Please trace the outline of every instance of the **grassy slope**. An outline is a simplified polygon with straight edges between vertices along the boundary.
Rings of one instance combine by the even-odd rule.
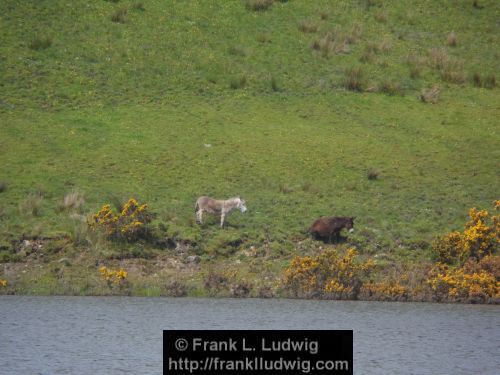
[[[461,225],[470,206],[489,207],[499,192],[498,89],[476,88],[468,81],[460,85],[442,82],[437,71],[422,62],[420,79],[411,79],[404,59],[410,51],[425,58],[429,49],[437,46],[462,63],[458,70],[468,77],[477,71],[483,75],[498,72],[498,2],[484,0],[482,9],[474,9],[469,1],[385,1],[382,6],[367,7],[365,2],[293,1],[275,4],[265,12],[249,12],[241,1],[225,2],[144,1],[145,11],[135,9],[132,2],[3,1],[0,5],[2,42],[0,46],[0,158],[0,179],[9,186],[0,196],[2,243],[36,232],[47,235],[75,231],[67,213],[56,210],[63,196],[74,187],[86,192],[86,212],[94,212],[114,195],[122,197],[137,196],[159,214],[157,221],[167,224],[167,235],[198,241],[198,253],[223,252],[228,240],[243,239],[242,249],[270,242],[278,265],[295,252],[293,242],[304,237],[304,229],[317,215],[357,215],[357,232],[349,241],[367,253],[384,252],[401,259],[424,256],[427,244],[436,235]],[[230,216],[231,227],[223,234],[218,231],[213,220],[201,228],[194,225],[193,202],[201,193],[221,197],[239,194],[248,201],[249,213]],[[356,23],[363,26],[362,38],[350,46],[350,53],[326,58],[313,51],[310,44],[325,32],[337,28],[348,33]],[[406,96],[348,92],[340,87],[346,67],[362,64],[368,88],[386,81],[399,83]],[[40,216],[20,215],[19,204],[37,188],[45,192]],[[435,83],[443,86],[442,100],[434,106],[418,101],[418,91]],[[364,65],[358,61],[367,44],[388,41],[392,48]],[[50,36],[53,45],[41,51],[28,48],[35,36]],[[319,32],[303,34],[297,26],[303,19],[318,23]],[[124,24],[111,22],[110,15],[123,6],[130,7]],[[444,42],[451,29],[458,35],[458,47],[447,47]],[[245,75],[247,84],[242,89],[231,90],[230,82]],[[379,180],[369,181],[365,174],[370,169],[379,170]],[[273,78],[280,90],[272,90]],[[233,258],[217,258],[224,263]]]

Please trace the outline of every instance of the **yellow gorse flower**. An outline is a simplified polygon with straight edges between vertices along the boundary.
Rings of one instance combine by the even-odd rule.
[[[117,270],[108,269],[107,267],[103,266],[99,268],[99,271],[102,276],[108,283],[109,284],[123,284],[123,283],[126,279],[128,275],[128,272],[121,268]]]
[[[148,206],[145,204],[139,204],[137,200],[131,197],[125,204],[119,214],[114,214],[109,204],[104,205],[99,212],[92,216],[92,218],[88,224],[93,229],[101,229],[109,236],[120,237],[129,240],[134,240],[144,234],[146,224],[151,221],[150,215],[147,210]]]

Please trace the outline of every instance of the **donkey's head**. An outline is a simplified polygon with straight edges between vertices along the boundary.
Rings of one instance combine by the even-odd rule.
[[[238,201],[237,208],[243,213],[247,211],[246,203],[245,200],[242,199],[238,197]]]

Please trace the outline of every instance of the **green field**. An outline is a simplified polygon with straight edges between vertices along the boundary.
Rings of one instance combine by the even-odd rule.
[[[144,268],[130,275],[137,280],[133,294],[161,294],[161,286],[173,277],[185,281],[193,295],[203,295],[201,280],[209,268],[235,269],[240,277],[260,283],[263,273],[274,283],[292,256],[305,254],[315,246],[305,231],[318,216],[356,216],[355,233],[346,237],[346,245],[356,246],[366,257],[383,254],[390,264],[430,260],[430,244],[436,236],[463,226],[469,207],[489,208],[500,192],[500,97],[496,76],[499,67],[500,5],[497,1],[276,1],[267,10],[252,10],[257,1],[4,1],[0,3],[0,258],[4,275],[17,293],[99,293],[96,261]],[[104,205],[133,197],[145,202],[156,216],[151,225],[157,240],[167,238],[187,246],[187,253],[200,255],[202,263],[174,268],[170,263],[183,260],[181,255],[152,241],[127,243],[105,240],[86,230],[63,204],[64,195],[76,190],[84,194],[85,203],[78,213],[89,216]],[[248,212],[231,214],[227,230],[220,231],[216,217],[199,226],[194,222],[194,202],[202,194],[224,199],[238,194],[247,201]],[[43,246],[53,251],[19,254],[21,239],[50,238]],[[440,93],[436,103],[421,101],[421,93],[438,84]],[[360,67],[353,80],[346,77],[349,68]],[[261,254],[253,258],[242,254],[251,248]],[[61,258],[72,264],[61,272]],[[95,274],[95,284],[87,279]],[[151,278],[156,271],[160,281]]]

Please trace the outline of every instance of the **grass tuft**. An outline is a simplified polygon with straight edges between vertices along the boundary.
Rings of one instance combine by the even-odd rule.
[[[271,38],[269,34],[267,33],[259,33],[256,38],[256,40],[260,43],[269,43],[271,42]]]
[[[483,87],[490,89],[491,89],[495,88],[497,84],[496,81],[496,76],[493,72],[485,77],[483,84]]]
[[[137,2],[133,4],[132,7],[133,10],[144,11],[145,11],[145,7],[143,3],[141,2]]]
[[[437,85],[433,85],[432,87],[425,89],[422,90],[420,94],[420,98],[422,102],[435,104],[439,101],[441,90],[441,88]]]
[[[323,20],[327,20],[329,17],[329,12],[325,10],[324,10],[320,12],[320,19]]]
[[[247,80],[246,75],[241,75],[231,78],[229,86],[232,89],[240,89],[246,86]]]
[[[275,77],[271,77],[270,84],[271,88],[273,92],[279,92],[281,89],[277,80]]]
[[[364,81],[364,74],[362,68],[359,66],[354,66],[347,69],[344,73],[343,87],[351,91],[362,92],[365,86]]]
[[[65,196],[63,200],[63,205],[64,209],[69,210],[71,209],[76,210],[80,209],[83,205],[84,205],[85,201],[83,194],[76,190],[75,190],[65,195]]]
[[[342,54],[349,53],[350,49],[348,41],[339,33],[328,32],[321,38],[312,42],[311,48],[315,50],[320,51],[323,56],[327,58],[335,54]]]
[[[0,181],[0,193],[5,192],[7,190],[7,186],[8,186],[6,182],[2,181]]]
[[[46,49],[52,46],[52,40],[50,37],[46,36],[40,36],[32,40],[29,46],[30,49],[35,50],[37,51]]]
[[[456,47],[457,45],[457,37],[455,33],[453,31],[447,35],[446,44],[451,47]]]
[[[231,55],[235,56],[239,56],[243,57],[247,55],[247,53],[243,46],[232,46],[228,49],[228,53]]]
[[[385,94],[393,96],[394,95],[399,95],[403,96],[404,92],[402,87],[399,83],[387,80],[386,79],[379,87],[379,92],[385,93]]]
[[[126,23],[126,19],[128,12],[128,7],[124,6],[117,9],[116,10],[114,14],[112,14],[111,19],[112,22],[119,23],[123,24]]]
[[[319,30],[319,26],[317,22],[312,20],[303,20],[299,22],[298,29],[304,33],[315,33]]]
[[[376,21],[382,23],[386,23],[388,20],[388,14],[386,10],[380,9],[382,10],[377,11],[374,16]]]
[[[273,5],[274,1],[272,0],[247,0],[246,3],[246,8],[253,11],[263,11],[267,10]]]
[[[373,169],[369,169],[367,172],[367,176],[368,180],[377,180],[379,176],[380,172],[377,170]]]
[[[41,212],[41,207],[43,199],[43,195],[42,195],[38,193],[31,193],[20,203],[19,208],[21,213],[26,215],[39,216]]]

